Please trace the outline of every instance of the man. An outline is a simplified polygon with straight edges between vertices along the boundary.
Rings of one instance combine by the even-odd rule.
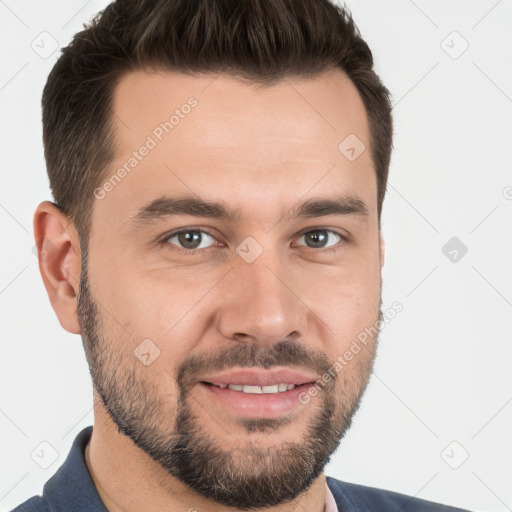
[[[381,324],[381,268],[385,258],[380,222],[392,144],[390,95],[372,68],[372,55],[347,12],[325,0],[118,0],[110,5],[66,47],[50,75],[43,94],[43,132],[48,173],[55,202],[40,203],[33,217],[41,274],[52,305],[64,330],[81,335],[94,387],[94,425],[80,432],[65,463],[45,486],[43,496],[30,498],[15,511],[257,511],[443,511],[456,509],[383,490],[345,483],[322,473],[350,425],[371,374]],[[356,346],[349,361],[339,356]]]

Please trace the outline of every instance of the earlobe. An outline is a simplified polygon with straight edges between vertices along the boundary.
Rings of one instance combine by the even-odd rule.
[[[79,335],[81,331],[77,313],[77,296],[79,287],[81,262],[80,257],[80,246],[78,234],[72,222],[56,205],[49,201],[45,201],[39,204],[35,212],[33,221],[34,235],[37,247],[40,272],[52,306],[63,328],[69,332]]]

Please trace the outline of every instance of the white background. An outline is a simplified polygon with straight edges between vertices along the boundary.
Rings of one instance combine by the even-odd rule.
[[[325,474],[341,479],[392,490],[477,511],[512,511],[512,183],[512,0],[449,1],[443,0],[354,0],[348,4],[364,37],[373,49],[377,70],[393,94],[396,136],[382,223],[386,246],[383,299],[385,310],[399,300],[405,309],[383,330],[374,375],[353,426],[329,464]],[[91,385],[80,337],[63,331],[48,301],[33,250],[32,216],[37,203],[50,198],[41,143],[40,99],[45,80],[59,53],[40,56],[30,47],[33,40],[50,52],[53,37],[62,46],[107,2],[97,0],[49,1],[0,1],[0,102],[1,108],[0,251],[0,510],[9,510],[37,492],[64,461],[76,433],[93,422]],[[58,457],[48,469],[39,468],[30,455],[44,440],[58,452]],[[467,254],[454,263],[441,250],[454,235],[468,248]]]

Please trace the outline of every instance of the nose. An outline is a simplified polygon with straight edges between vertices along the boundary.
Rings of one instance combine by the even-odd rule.
[[[304,301],[296,291],[297,286],[291,273],[276,257],[264,253],[252,263],[238,261],[224,284],[222,304],[218,311],[218,322],[219,328],[224,337],[241,342],[257,344],[259,346],[269,346],[285,339],[303,337],[310,313]]]

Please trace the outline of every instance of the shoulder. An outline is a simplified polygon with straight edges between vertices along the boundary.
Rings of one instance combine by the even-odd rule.
[[[465,512],[469,511],[417,498],[391,491],[344,482],[327,476],[326,480],[329,487],[341,512],[363,512]]]
[[[51,510],[47,503],[46,499],[41,496],[34,496],[19,505],[14,509],[10,512],[51,512]]]

